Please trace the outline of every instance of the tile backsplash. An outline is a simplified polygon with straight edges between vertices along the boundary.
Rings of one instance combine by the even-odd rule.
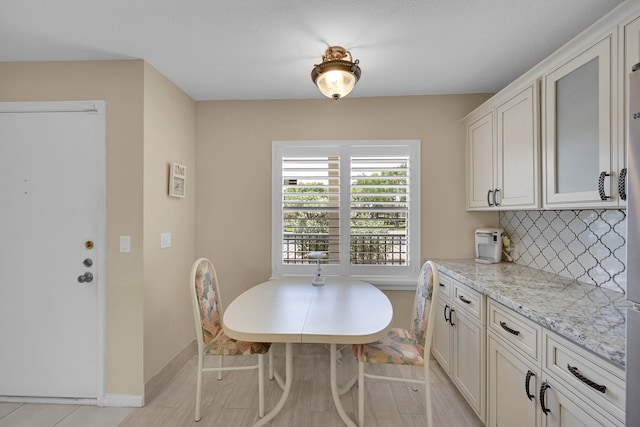
[[[626,214],[624,210],[563,210],[559,211],[504,211],[499,214],[499,226],[518,248],[518,252],[514,258],[515,263],[539,269],[587,283],[625,293],[626,287]]]

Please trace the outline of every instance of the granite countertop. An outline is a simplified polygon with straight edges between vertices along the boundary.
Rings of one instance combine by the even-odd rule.
[[[554,274],[512,263],[481,264],[471,260],[435,260],[440,271],[478,291],[541,325],[623,368],[625,364],[625,328],[626,308],[631,306],[624,294],[562,277]]]

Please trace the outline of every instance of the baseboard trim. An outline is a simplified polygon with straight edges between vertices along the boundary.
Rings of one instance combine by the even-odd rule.
[[[64,404],[83,405],[87,405],[96,406],[97,402],[97,398],[68,398],[46,397],[36,397],[14,396],[0,396],[0,402],[7,403],[31,403],[54,404]]]
[[[197,352],[196,340],[193,340],[179,352],[155,375],[151,379],[145,383],[145,393],[144,400],[147,402],[151,401],[158,393],[184,366]]]
[[[109,394],[105,394],[103,401],[103,406],[108,407],[144,407],[144,396],[135,395],[115,394],[111,394],[107,393]]]

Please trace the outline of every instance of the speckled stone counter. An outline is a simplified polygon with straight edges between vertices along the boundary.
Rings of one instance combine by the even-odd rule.
[[[583,283],[539,270],[511,263],[489,264],[480,264],[472,260],[435,260],[438,266],[438,270],[480,292],[548,329],[593,352],[621,367],[625,365],[625,326],[626,308],[630,306],[623,294]]]

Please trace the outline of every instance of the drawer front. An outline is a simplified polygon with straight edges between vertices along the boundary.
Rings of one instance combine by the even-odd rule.
[[[544,336],[545,350],[545,360],[542,368],[562,381],[573,392],[589,399],[621,420],[624,420],[625,412],[625,387],[624,372],[610,363],[550,332],[545,332]]]
[[[492,300],[489,300],[488,307],[488,328],[515,347],[536,361],[540,360],[541,347],[542,327],[512,310],[505,307]]]
[[[443,274],[439,273],[438,278],[439,276],[439,298],[446,298],[450,300],[452,296],[453,283],[453,279]]]
[[[464,312],[469,316],[480,321],[484,325],[484,312],[483,295],[480,293],[456,281],[453,281],[453,303],[456,309],[458,309]]]

